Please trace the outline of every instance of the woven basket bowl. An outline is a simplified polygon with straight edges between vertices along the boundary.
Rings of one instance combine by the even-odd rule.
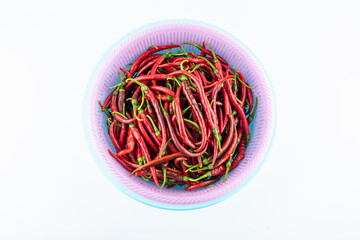
[[[172,21],[160,22],[143,27],[125,36],[112,46],[104,55],[95,68],[92,75],[85,94],[84,121],[86,139],[99,167],[112,183],[127,195],[141,202],[155,207],[174,210],[185,210],[201,208],[217,203],[231,196],[238,191],[253,177],[266,156],[271,144],[274,133],[275,123],[275,105],[271,85],[262,66],[252,52],[237,39],[219,28],[204,23],[182,20],[174,20]],[[246,156],[235,170],[231,172],[224,183],[218,181],[214,186],[186,192],[183,187],[178,186],[170,189],[164,188],[160,190],[154,183],[145,181],[137,176],[129,177],[129,172],[108,154],[107,149],[115,150],[107,133],[106,120],[105,116],[101,111],[98,104],[98,100],[103,101],[110,92],[109,88],[120,81],[117,73],[120,67],[126,68],[126,64],[131,63],[151,45],[163,45],[172,43],[193,42],[201,44],[203,40],[210,44],[217,54],[221,56],[233,67],[242,72],[247,82],[254,87],[253,92],[258,98],[259,103],[255,119],[250,126],[251,140],[246,152]],[[185,50],[198,51],[192,46],[184,45]]]

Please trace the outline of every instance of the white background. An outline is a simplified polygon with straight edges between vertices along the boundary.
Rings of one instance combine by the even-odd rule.
[[[359,69],[360,59],[360,18],[358,1],[205,1],[201,3],[197,1],[84,1],[80,2],[48,1],[6,1],[0,0],[0,95],[1,107],[0,130],[0,239],[186,239],[360,239],[360,173],[359,141],[360,129],[360,109],[359,105],[360,77]],[[219,204],[201,210],[178,212],[158,209],[139,203],[120,192],[102,175],[89,152],[84,136],[82,113],[84,92],[91,73],[98,61],[111,45],[130,31],[149,23],[170,18],[183,18],[204,21],[224,29],[242,40],[257,56],[265,67],[275,90],[277,105],[277,131],[271,152],[256,177],[235,196]]]

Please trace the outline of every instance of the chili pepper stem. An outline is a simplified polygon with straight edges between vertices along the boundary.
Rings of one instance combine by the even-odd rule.
[[[222,151],[221,146],[221,140],[219,135],[217,129],[213,129],[212,132],[218,143],[219,147],[219,151]]]
[[[231,161],[227,161],[225,165],[226,167],[226,169],[223,181],[221,182],[224,183],[227,177],[227,175],[230,169],[231,165]],[[230,156],[230,160],[232,157],[233,156]]]
[[[161,189],[162,189],[167,181],[166,172],[167,171],[166,167],[161,169],[163,169],[163,182],[160,188]]]
[[[196,170],[190,170],[190,172],[197,172],[206,170],[210,170],[214,169],[213,165],[207,165],[207,166],[200,168]]]
[[[212,173],[208,172],[198,178],[194,180],[197,181],[198,181],[205,178],[210,177],[211,177],[211,174]]]
[[[199,164],[195,164],[197,165],[194,165],[188,168],[185,172],[189,172],[187,171],[193,172],[192,169],[199,167]],[[185,163],[184,165],[186,166]]]
[[[250,141],[250,135],[245,135],[246,141],[245,147],[246,146],[247,147]]]

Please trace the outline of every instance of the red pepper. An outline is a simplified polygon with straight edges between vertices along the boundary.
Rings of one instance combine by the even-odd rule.
[[[193,190],[203,187],[210,185],[218,181],[220,179],[218,178],[214,178],[207,180],[190,186],[189,186],[186,188],[184,189],[187,191]]]
[[[126,149],[124,149],[117,153],[117,156],[119,156],[127,154],[133,151],[135,147],[135,139],[133,135],[132,135],[130,131],[129,131],[127,139],[127,144],[128,148]]]
[[[154,48],[148,50],[137,58],[133,63],[130,68],[130,74],[132,75],[136,72],[138,68],[140,63],[146,58],[150,55],[157,52],[167,49],[173,48],[180,47],[180,45],[163,45],[165,46],[161,46]]]
[[[114,89],[107,97],[104,102],[102,106],[102,109],[105,109],[111,100],[112,98],[112,96],[116,89]]]
[[[146,144],[143,138],[138,130],[135,126],[135,125],[131,123],[131,124],[129,125],[130,131],[137,141],[145,157],[146,162],[151,162],[151,158]],[[154,179],[155,184],[159,187],[159,183],[155,172],[155,168],[153,167],[150,168],[153,177]]]
[[[117,122],[116,120],[112,122],[110,126],[110,132],[109,130],[110,136],[110,138],[117,152],[120,151],[121,148],[117,139],[115,135],[115,125]]]

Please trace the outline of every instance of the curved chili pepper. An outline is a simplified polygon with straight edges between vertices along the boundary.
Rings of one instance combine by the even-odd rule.
[[[134,171],[133,170],[133,168],[132,168],[126,164],[121,160],[120,159],[118,160],[117,156],[110,151],[110,149],[108,149],[109,154],[123,166],[124,168],[130,172]]]
[[[217,57],[212,48],[209,44],[204,44],[207,45],[209,47],[213,57],[213,62],[215,67],[218,71],[219,73],[219,77],[222,78],[224,77],[224,73],[222,69],[222,66]]]
[[[215,168],[221,165],[227,161],[232,154],[235,149],[237,142],[238,138],[236,129],[235,128],[234,135],[234,136],[231,144],[226,152],[222,157],[218,158],[215,164],[214,165]]]
[[[108,105],[112,98],[112,96],[116,89],[114,89],[107,97],[104,102],[102,106],[102,109],[105,109]]]
[[[116,88],[112,95],[110,103],[110,108],[113,113],[116,112],[118,112],[117,99],[117,98],[119,91],[119,89],[121,88],[117,87]]]
[[[157,58],[157,60],[152,67],[152,68],[150,72],[151,75],[154,75],[155,74],[158,67],[163,61],[171,56],[170,50],[168,51]]]
[[[181,166],[180,167],[179,162],[186,161],[187,161],[187,158],[185,157],[179,157],[175,158],[175,159],[174,163],[176,167],[180,168]]]
[[[205,121],[200,110],[195,98],[189,88],[189,82],[185,80],[183,81],[182,82],[182,86],[184,94],[188,102],[191,107],[192,111],[196,117],[201,131],[202,132],[201,137],[201,144],[198,149],[204,149],[207,143],[207,133]]]
[[[180,45],[165,45],[163,46],[158,46],[160,47],[150,49],[145,52],[136,59],[131,66],[129,71],[132,76],[137,70],[139,65],[145,58],[154,53],[158,52],[162,50],[173,48],[180,47]]]
[[[117,100],[117,107],[118,107],[117,111],[123,113],[125,101],[125,90],[124,85],[126,84],[120,84],[119,86],[119,90]]]
[[[150,146],[156,153],[158,150],[158,148],[151,138],[148,134],[146,130],[142,121],[137,121],[137,125],[139,129],[139,130],[141,133],[148,146]]]
[[[160,108],[159,103],[156,98],[154,93],[149,89],[149,87],[133,79],[127,79],[127,81],[131,80],[141,86],[141,90],[145,92],[146,96],[147,96],[154,107],[154,109],[158,118],[162,134],[162,143],[160,147],[160,151],[158,152],[162,153],[163,150],[167,140],[167,134],[164,117],[162,113]]]
[[[109,132],[110,134],[110,138],[117,152],[120,151],[121,148],[117,139],[116,138],[115,134],[115,130],[114,128],[117,121],[116,119],[115,121],[114,121],[111,123]]]
[[[180,105],[180,95],[182,88],[182,86],[180,86],[176,92],[176,94],[174,102],[175,108],[175,112],[177,116],[177,121],[179,129],[180,134],[186,145],[192,148],[196,148],[196,147],[189,139],[187,135],[185,130],[185,126],[183,117]]]
[[[213,178],[199,183],[186,187],[185,190],[186,191],[194,190],[199,188],[208,186],[216,182],[220,179],[218,176],[217,178]]]
[[[111,156],[117,160],[118,162],[122,161],[123,162],[127,165],[134,169],[138,168],[139,166],[140,165],[135,162],[137,161],[130,162],[126,157],[125,159],[125,155],[119,156],[118,156],[114,154],[109,150],[108,150]],[[131,153],[133,153],[132,151]]]
[[[249,100],[249,107],[247,111],[247,113],[250,113],[252,111],[253,105],[253,94],[251,89],[250,88],[246,88],[248,97],[247,99]]]
[[[205,63],[205,60],[201,59],[193,58],[179,57],[181,58],[178,58],[174,61],[175,63],[180,61],[181,62],[185,60],[192,63]]]
[[[162,107],[161,103],[160,101],[160,106],[162,109],[168,128],[170,135],[173,140],[175,146],[178,150],[186,155],[186,156],[191,157],[196,157],[201,155],[206,151],[206,147],[200,152],[196,153],[192,153],[185,148],[179,141],[175,133],[170,117],[167,111]]]
[[[214,103],[215,107],[216,108],[217,108],[216,112],[218,112],[219,126],[220,130],[220,134],[222,134],[224,130],[226,125],[225,125],[223,121],[224,119],[223,112],[220,108],[219,112],[218,109]]]
[[[127,119],[123,117],[125,116],[121,113],[116,111],[117,112],[113,112],[115,118],[118,122],[126,124],[132,123],[136,121],[136,118],[135,117],[130,119]]]
[[[228,94],[231,102],[234,106],[242,121],[242,124],[244,129],[246,141],[246,147],[249,143],[250,139],[250,132],[248,122],[244,111],[241,105],[237,101],[231,90],[231,87],[229,81],[226,81],[225,83],[225,87]]]
[[[204,54],[209,55],[213,54],[210,52],[212,51],[210,51],[204,47],[198,44],[186,42],[182,43],[181,45],[185,44],[192,45],[199,49],[199,50],[204,52]],[[228,65],[227,61],[220,56],[218,55],[215,56],[219,59],[219,61],[225,65]]]
[[[146,58],[139,64],[138,69],[140,69],[149,62],[162,55],[160,54],[153,54],[151,55]]]
[[[171,96],[171,97],[175,98],[175,93],[169,89],[165,87],[161,86],[150,86],[150,88],[149,86],[150,90],[155,91],[159,91]]]
[[[120,67],[120,70],[124,72],[126,74],[127,78],[131,78],[132,76],[128,70],[126,69],[124,69]]]
[[[145,157],[145,159],[147,163],[151,162],[151,158],[146,144],[143,138],[138,130],[135,126],[135,125],[131,123],[129,126],[130,131],[137,141]],[[159,184],[156,173],[155,174],[155,169],[154,167],[150,167],[151,172],[154,179],[155,184],[159,187]]]
[[[243,136],[240,141],[238,152],[235,158],[232,163],[230,170],[230,171],[234,169],[239,165],[240,161],[244,159],[245,155],[246,145],[246,138]]]
[[[139,76],[154,65],[155,62],[156,64],[157,58],[156,58],[154,59],[153,59],[146,64],[141,67],[141,69],[139,66],[139,70],[137,74],[135,75],[138,76]]]
[[[230,126],[229,133],[223,145],[222,151],[220,151],[217,155],[217,159],[223,156],[227,151],[233,141],[233,140],[235,133],[235,128],[236,124],[233,116],[231,114],[229,117],[230,120],[229,125]],[[210,164],[213,158],[212,154],[208,157],[203,159],[202,162],[206,166]],[[195,165],[195,167],[198,167],[200,165]]]
[[[224,106],[224,110],[225,110],[223,118],[223,128],[220,129],[221,134],[224,130],[225,126],[226,126],[228,121],[228,117],[231,113],[231,106],[229,100],[229,98],[227,94],[225,89],[223,88],[222,87],[222,91]]]
[[[125,141],[127,133],[127,126],[126,124],[122,124],[120,133],[119,138],[119,144],[121,148],[121,149],[125,148]]]
[[[158,121],[157,120],[156,114],[155,113],[153,109],[148,100],[149,99],[146,99],[147,107],[146,106],[146,111],[150,117],[151,117],[154,122]]]
[[[132,135],[130,131],[129,132],[127,138],[127,147],[129,148],[125,149],[124,149],[120,151],[115,155],[120,156],[121,156],[129,153],[133,151],[135,147],[135,139],[133,135]]]
[[[159,135],[160,135],[160,131],[155,126],[156,130],[155,131],[152,124],[146,115],[144,110],[142,109],[141,108],[138,112],[139,114],[139,118],[143,120],[142,122],[145,128],[150,135],[151,137],[155,142],[157,146],[160,146],[161,144],[161,137],[160,139],[156,136]],[[150,119],[150,116],[149,117]]]
[[[249,117],[248,118],[249,125],[253,120],[258,106],[258,99],[256,96],[255,100],[256,98],[255,106],[253,111]]]
[[[198,88],[200,96],[200,99],[209,124],[212,132],[215,138],[219,145],[219,149],[221,152],[221,148],[220,139],[217,127],[214,122],[214,115],[209,103],[209,102],[206,97],[201,81],[192,74],[186,71],[182,70],[181,70],[177,72],[179,72],[193,80]]]
[[[143,169],[148,167],[152,167],[156,165],[170,161],[176,159],[176,158],[186,156],[183,153],[179,152],[175,153],[169,155],[166,155],[160,158],[155,159],[145,164],[134,170],[131,174],[132,175],[138,171],[142,170]]]

